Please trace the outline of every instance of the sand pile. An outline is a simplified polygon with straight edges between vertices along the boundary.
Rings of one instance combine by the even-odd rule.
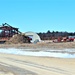
[[[12,44],[25,43],[30,43],[29,39],[30,38],[24,35],[18,34],[17,34],[13,36],[10,40],[6,41],[6,44]]]

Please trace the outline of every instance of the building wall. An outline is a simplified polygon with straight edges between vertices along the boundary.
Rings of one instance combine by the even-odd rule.
[[[41,41],[41,40],[38,34],[37,34],[33,32],[26,32],[25,35],[30,37],[31,39],[32,37],[32,42],[31,40],[32,43]]]

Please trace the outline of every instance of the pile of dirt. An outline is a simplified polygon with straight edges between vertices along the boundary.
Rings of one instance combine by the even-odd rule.
[[[25,43],[30,43],[29,37],[28,37],[24,35],[18,34],[15,35],[7,41],[4,43],[8,44],[12,44]]]

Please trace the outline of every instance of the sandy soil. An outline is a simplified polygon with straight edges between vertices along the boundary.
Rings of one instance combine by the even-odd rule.
[[[24,56],[18,55],[4,54],[0,54],[0,75],[75,75],[75,59],[63,59],[55,58],[41,57],[34,57]]]

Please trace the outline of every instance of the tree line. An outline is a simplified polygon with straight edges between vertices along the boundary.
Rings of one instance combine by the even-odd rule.
[[[37,33],[40,37],[42,40],[51,40],[56,38],[57,39],[59,37],[66,37],[71,36],[75,36],[75,32],[68,32],[64,31],[66,32],[53,31],[52,32],[48,30],[47,32],[42,32],[44,33],[41,32]]]

